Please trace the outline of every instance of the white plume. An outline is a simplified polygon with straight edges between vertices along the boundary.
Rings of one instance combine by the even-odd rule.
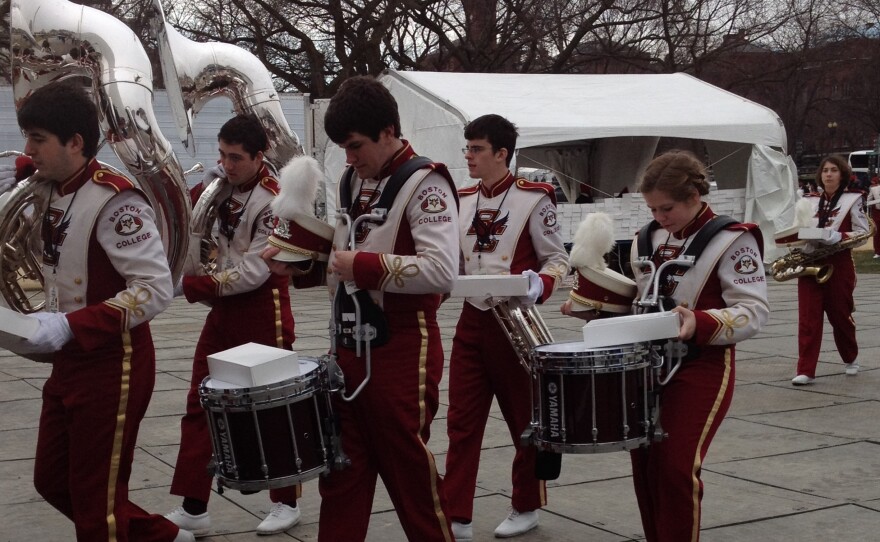
[[[579,225],[573,240],[573,246],[570,253],[570,262],[573,267],[587,267],[600,271],[606,270],[607,265],[603,256],[614,248],[614,235],[613,222],[610,215],[599,212],[588,214]]]
[[[811,227],[814,212],[810,201],[804,198],[799,198],[795,205],[795,215],[794,226],[801,228]]]
[[[290,160],[280,171],[278,176],[280,192],[272,201],[271,206],[274,215],[290,220],[294,215],[303,214],[314,218],[314,205],[319,185],[324,179],[322,168],[315,159],[309,156],[299,155]]]

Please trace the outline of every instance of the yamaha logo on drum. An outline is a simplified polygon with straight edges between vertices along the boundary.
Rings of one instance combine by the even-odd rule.
[[[217,430],[217,438],[219,446],[219,459],[223,468],[222,469],[226,473],[234,472],[235,464],[233,456],[232,445],[229,435],[228,428],[222,416],[216,418]]]
[[[559,403],[558,388],[556,383],[552,381],[547,383],[546,390],[547,390],[548,412],[550,437],[560,437],[560,420]]]

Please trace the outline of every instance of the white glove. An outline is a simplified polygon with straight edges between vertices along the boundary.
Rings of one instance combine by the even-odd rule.
[[[207,169],[201,181],[206,188],[210,182],[217,178],[225,178],[226,174],[222,164],[218,163],[217,164]]]
[[[0,194],[3,194],[16,185],[16,168],[14,165],[0,164]]]
[[[822,234],[822,239],[820,239],[820,242],[827,245],[835,244],[839,243],[842,239],[842,235],[839,231],[833,230],[829,228],[824,228]]]
[[[800,247],[801,251],[806,254],[810,254],[816,251],[819,247],[819,242],[814,240],[808,240],[804,245]]]
[[[529,285],[527,294],[518,298],[523,305],[528,306],[534,305],[543,293],[543,282],[538,273],[532,270],[526,270],[521,273],[529,279]]]
[[[31,338],[25,341],[23,347],[19,349],[22,353],[50,353],[58,351],[74,337],[66,317],[64,313],[39,312],[28,315],[40,322],[40,326]]]

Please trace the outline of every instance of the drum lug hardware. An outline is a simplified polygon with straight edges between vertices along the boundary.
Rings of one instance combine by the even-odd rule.
[[[652,415],[651,417],[652,421],[651,442],[661,442],[667,438],[668,434],[662,427],[660,420],[660,413],[661,409],[660,402],[661,397],[659,393],[654,393],[654,406],[652,410]]]
[[[533,423],[531,427],[527,428],[522,434],[520,438],[520,443],[521,447],[526,447],[536,445],[535,436],[536,438],[536,430]]]
[[[664,355],[671,359],[684,358],[688,353],[688,346],[684,342],[677,340],[670,340],[665,343],[664,348]]]
[[[377,331],[375,327],[370,324],[364,324],[360,326],[355,326],[353,329],[353,335],[356,341],[365,342],[372,341],[377,335]]]
[[[333,470],[339,471],[349,467],[351,465],[351,461],[349,457],[342,451],[340,446],[338,452],[334,455],[333,464]]]

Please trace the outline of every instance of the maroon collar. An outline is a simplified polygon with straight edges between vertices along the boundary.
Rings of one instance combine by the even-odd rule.
[[[480,183],[481,192],[484,197],[491,198],[496,196],[508,190],[515,181],[516,180],[512,173],[508,170],[506,174],[499,182],[495,183],[492,187],[488,187],[485,183]]]
[[[237,187],[236,188],[242,193],[248,192],[254,189],[261,180],[266,177],[271,175],[267,167],[264,163],[254,177],[250,180]]]
[[[402,148],[398,150],[385,166],[384,165],[376,179],[380,180],[393,174],[402,164],[416,155],[416,154],[407,140],[401,140],[404,144]]]
[[[91,179],[96,171],[102,168],[96,159],[93,158],[86,163],[84,167],[63,181],[56,184],[59,195],[63,197],[76,191],[84,185],[87,181]]]
[[[678,232],[673,233],[673,237],[679,240],[687,238],[696,232],[706,224],[711,219],[716,216],[707,203],[703,202],[700,210],[693,220]]]

